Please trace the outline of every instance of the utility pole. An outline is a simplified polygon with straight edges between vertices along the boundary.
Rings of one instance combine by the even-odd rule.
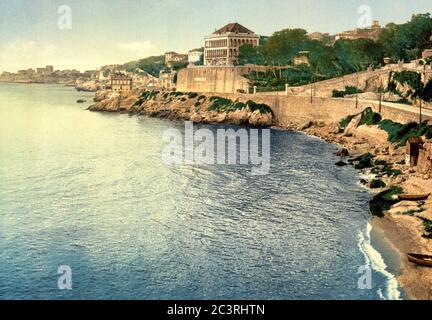
[[[419,120],[420,120],[419,124],[423,123],[422,122],[422,98],[420,98],[420,109]]]
[[[359,81],[358,74],[356,80],[356,87],[357,91],[358,91]],[[356,94],[356,110],[358,107],[358,92]]]
[[[381,114],[382,110],[382,79],[380,84],[379,91],[379,114]]]
[[[312,105],[313,103],[313,95],[314,87],[313,80],[313,76],[312,74],[311,81],[311,98],[310,96],[311,100],[310,99],[311,103]]]

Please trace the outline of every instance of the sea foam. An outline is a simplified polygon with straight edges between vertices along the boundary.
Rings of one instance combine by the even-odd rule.
[[[381,254],[372,246],[371,241],[371,236],[372,226],[369,222],[365,231],[359,233],[359,240],[358,245],[360,250],[363,254],[366,260],[367,265],[373,270],[381,274],[386,278],[387,286],[384,290],[384,293],[382,288],[377,289],[378,295],[384,300],[401,300],[401,294],[398,283],[394,275],[387,270],[387,266]]]

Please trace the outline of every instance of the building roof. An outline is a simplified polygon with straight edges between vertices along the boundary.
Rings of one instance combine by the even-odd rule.
[[[189,53],[196,52],[200,52],[201,54],[204,50],[204,48],[202,47],[200,48],[198,48],[190,50]]]
[[[214,34],[235,33],[241,33],[254,34],[254,32],[241,25],[238,23],[230,23],[228,24],[222,28],[214,32]]]
[[[110,76],[110,79],[113,80],[132,80],[132,78],[127,75],[123,74],[114,74]]]

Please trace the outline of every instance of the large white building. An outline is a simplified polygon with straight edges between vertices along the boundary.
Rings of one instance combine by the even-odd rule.
[[[189,51],[188,56],[188,63],[193,64],[199,62],[203,54],[203,48],[199,48],[201,49],[194,49]]]
[[[204,60],[204,66],[231,66],[236,65],[240,47],[247,44],[258,46],[260,37],[252,31],[237,23],[230,23],[212,34],[212,35],[205,37]]]

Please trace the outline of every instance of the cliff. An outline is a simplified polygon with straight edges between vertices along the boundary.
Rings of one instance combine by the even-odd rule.
[[[252,101],[244,103],[220,97],[200,95],[196,93],[166,92],[134,90],[134,91],[121,93],[109,91],[98,91],[95,98],[96,103],[89,108],[90,111],[122,112],[153,117],[187,120],[197,123],[225,123],[237,125],[247,125],[260,127],[273,125],[275,121],[272,111],[266,104],[257,104]]]

